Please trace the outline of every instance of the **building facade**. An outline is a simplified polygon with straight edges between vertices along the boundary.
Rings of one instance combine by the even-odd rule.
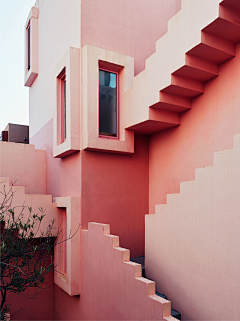
[[[66,243],[66,248],[55,250],[54,259],[62,273],[48,274],[53,285],[31,302],[11,296],[12,306],[28,306],[13,319],[50,320],[174,320],[177,316],[170,306],[180,312],[183,320],[239,320],[240,274],[239,196],[240,154],[240,108],[239,81],[240,3],[235,0],[81,0],[37,0],[26,22],[25,85],[29,87],[30,110],[29,145],[0,142],[1,160],[0,177],[7,178],[7,183],[25,188],[20,192],[32,206],[46,206],[49,217],[65,223],[67,236],[80,227],[78,233]],[[140,264],[136,263],[139,257],[145,257],[145,278]],[[5,155],[15,155],[10,162]]]

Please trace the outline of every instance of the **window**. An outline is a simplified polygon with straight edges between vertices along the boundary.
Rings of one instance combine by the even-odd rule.
[[[116,153],[134,153],[134,132],[127,129],[126,123],[127,119],[126,108],[132,100],[128,95],[128,90],[133,86],[134,72],[134,59],[131,57],[90,45],[85,45],[82,49],[81,98],[81,109],[82,113],[81,117],[82,133],[81,145],[83,150],[98,150]],[[131,114],[131,110],[127,113]]]
[[[55,67],[53,71],[53,79],[56,90],[54,97],[53,131],[53,156],[57,158],[62,158],[70,155],[80,150],[80,76],[80,49],[76,48],[70,47]]]
[[[31,67],[31,39],[30,41],[31,37],[31,30],[30,21],[29,24],[27,28],[27,70],[29,71]]]
[[[99,69],[99,135],[105,137],[112,137],[118,138],[118,73],[110,70]]]
[[[67,230],[67,229],[66,208],[60,208],[60,214],[61,218],[60,227],[59,240],[58,238],[59,246],[59,262],[58,260],[59,265],[58,270],[59,268],[60,273],[65,274],[67,273]]]
[[[35,7],[32,7],[25,25],[25,69],[24,82],[25,86],[30,87],[31,87],[38,75],[38,21],[39,9]]]
[[[60,115],[60,120],[61,124],[60,129],[60,143],[63,143],[66,139],[67,135],[66,116],[66,68],[64,68],[57,77],[58,79],[58,89],[57,87],[59,97],[60,99],[59,103]]]
[[[65,72],[61,79],[61,141],[64,142],[66,138],[66,75]]]
[[[80,256],[80,231],[81,221],[80,198],[75,196],[71,197],[58,197],[53,200],[57,207],[57,230],[60,231],[56,246],[54,248],[54,266],[56,266],[54,277],[54,283],[56,284],[71,296],[80,294],[81,271]]]

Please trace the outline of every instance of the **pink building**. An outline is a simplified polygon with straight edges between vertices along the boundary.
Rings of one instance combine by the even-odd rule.
[[[30,111],[29,144],[18,144],[11,142],[0,142],[0,177],[6,178],[9,185],[16,181],[16,202],[24,198],[26,203],[36,207],[41,206],[47,209],[49,219],[54,217],[65,224],[67,234],[75,230],[80,223],[80,230],[60,252],[56,249],[54,259],[63,274],[48,274],[53,286],[39,295],[36,300],[28,302],[24,297],[11,296],[12,307],[16,310],[22,306],[28,307],[12,319],[25,320],[175,320],[181,316],[182,320],[240,320],[240,142],[240,46],[240,1],[234,0],[37,0],[28,17],[25,27],[26,38],[25,85],[29,87]]]

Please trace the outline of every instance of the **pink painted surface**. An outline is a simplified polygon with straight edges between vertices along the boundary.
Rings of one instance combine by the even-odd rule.
[[[29,194],[46,194],[46,152],[43,150],[36,150],[35,146],[27,144],[22,144],[6,142],[0,142],[0,177],[8,177],[11,184],[25,187],[25,192]]]
[[[167,204],[156,205],[156,214],[146,215],[146,270],[147,276],[157,281],[159,291],[163,291],[182,314],[182,320],[240,320],[239,306],[240,290],[239,268],[240,264],[240,236],[239,232],[240,226],[240,200],[239,196],[240,184],[240,134],[234,136],[234,148],[214,153],[212,166],[197,169],[195,173],[195,180],[181,183],[179,194],[168,194],[167,199]]]
[[[130,254],[128,250],[119,247],[119,238],[110,234],[110,230],[109,225],[89,223],[88,230],[82,231],[82,290],[80,298],[76,298],[70,301],[56,286],[55,298],[58,304],[55,309],[55,319],[60,320],[68,319],[73,320],[168,320],[176,320],[170,316],[170,302],[155,295],[155,284],[154,282],[141,277],[141,265],[129,261]],[[58,309],[59,305],[64,305],[67,309]]]
[[[50,272],[46,278],[46,282],[52,285],[36,296],[35,299],[29,299],[22,295],[10,294],[7,300],[11,305],[11,314],[10,319],[13,320],[37,320],[35,321],[44,320],[54,320],[54,299],[55,297],[53,279],[53,272]],[[32,290],[26,292],[25,295],[30,296],[35,294],[35,292],[32,288]],[[19,311],[15,316],[11,316],[17,311]],[[19,310],[23,308],[20,312]]]
[[[88,44],[94,45],[103,48],[134,57],[135,59],[135,75],[144,69],[144,65],[145,59],[155,51],[155,42],[167,32],[167,21],[180,10],[181,4],[180,0],[157,1],[155,0],[130,0],[126,0],[114,2],[110,0],[99,1],[97,0],[82,0],[81,17],[81,46]]]
[[[144,251],[144,216],[148,210],[148,138],[140,135],[135,135],[135,151],[133,155],[125,155],[101,153],[84,151],[82,153],[82,216],[83,228],[86,228],[88,222],[93,221],[110,224],[113,234],[119,235],[121,240],[121,246],[129,248],[133,257],[143,255]]]
[[[46,160],[47,164],[46,175],[47,186],[46,188],[47,194],[51,194],[53,197],[66,196],[77,196],[81,195],[81,163],[80,154],[78,153],[69,156],[62,159],[53,159],[53,121],[51,120],[31,139],[32,143],[36,146],[41,149],[46,150]]]
[[[130,249],[133,256],[143,255],[144,251],[144,216],[148,211],[148,138],[140,135],[135,135],[135,153],[132,155],[124,155],[85,151],[72,155],[62,159],[54,159],[52,156],[52,120],[36,135],[32,138],[32,142],[41,149],[45,149],[47,153],[47,193],[53,195],[53,197],[66,196],[81,196],[82,208],[81,207],[83,227],[86,228],[89,221],[94,221],[111,224],[113,233],[119,234],[121,240],[121,245]]]

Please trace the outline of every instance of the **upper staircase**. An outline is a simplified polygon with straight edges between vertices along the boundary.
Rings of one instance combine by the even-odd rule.
[[[181,125],[181,113],[192,109],[192,100],[200,95],[204,94],[205,83],[219,75],[219,66],[223,63],[235,57],[236,53],[236,44],[240,42],[240,2],[236,0],[182,0],[182,9],[173,17],[168,21],[168,32],[156,42],[156,52],[147,59],[145,65],[145,70],[138,74],[134,79],[133,87],[125,93],[125,102],[128,113],[127,112],[126,128],[142,134],[152,134],[168,128]]]

